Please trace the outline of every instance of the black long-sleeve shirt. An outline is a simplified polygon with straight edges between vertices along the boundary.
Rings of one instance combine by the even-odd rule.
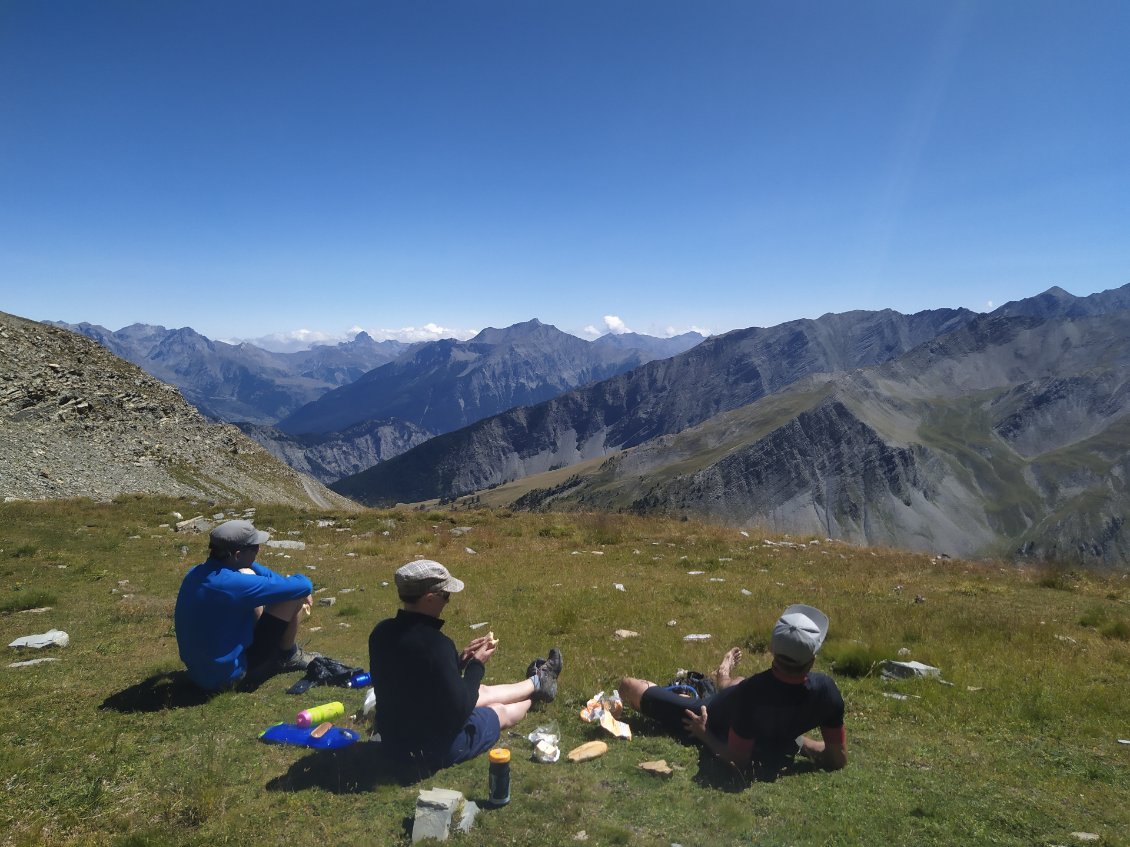
[[[461,669],[459,665],[459,653],[451,639],[440,632],[444,621],[435,617],[401,609],[396,616],[379,622],[371,633],[369,641],[370,669],[376,700],[376,727],[384,744],[402,752],[446,750],[475,707],[485,666],[474,658]]]

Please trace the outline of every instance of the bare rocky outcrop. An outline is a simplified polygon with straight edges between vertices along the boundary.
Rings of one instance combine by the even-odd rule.
[[[171,386],[161,382],[82,335],[0,312],[0,497],[19,499],[48,499],[85,496],[101,500],[132,493],[280,502],[312,506],[319,500],[346,509],[354,504],[286,467],[234,427],[210,423]],[[316,499],[306,490],[312,484]]]

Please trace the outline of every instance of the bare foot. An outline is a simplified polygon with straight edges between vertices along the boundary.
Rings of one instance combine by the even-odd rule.
[[[739,647],[733,647],[724,655],[714,675],[718,689],[730,686],[732,672],[742,658],[742,653]]]

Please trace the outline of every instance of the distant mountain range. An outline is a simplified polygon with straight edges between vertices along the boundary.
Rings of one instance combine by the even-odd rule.
[[[394,359],[410,347],[398,341],[375,342],[366,332],[359,333],[353,340],[335,345],[318,345],[309,350],[287,353],[271,352],[247,343],[235,345],[209,339],[190,328],[171,329],[138,323],[116,331],[88,323],[48,322],[95,340],[121,358],[133,363],[164,382],[177,386],[185,397],[204,414],[219,421],[271,424],[333,388],[352,382],[371,369]]]
[[[465,343],[451,339],[425,344],[302,407],[279,422],[276,428],[291,434],[336,432],[370,419],[400,419],[438,435],[514,407],[535,404],[576,387],[612,377],[644,363],[688,350],[704,339],[695,332],[664,340],[636,334],[608,336],[589,342],[534,320],[501,329],[487,328]]]
[[[334,490],[370,504],[452,498],[504,485],[491,498],[526,508],[618,509],[704,515],[738,524],[965,555],[1022,555],[1120,567],[1130,561],[1130,542],[1125,525],[1130,437],[1129,388],[1130,286],[1081,299],[1057,288],[982,316],[963,311],[850,313],[715,336],[692,350],[530,407],[515,409],[429,441],[387,462],[333,484]]]
[[[515,406],[544,400],[569,389],[629,370],[642,363],[681,352],[704,340],[697,332],[662,339],[634,333],[610,334],[589,342],[533,320],[502,329],[487,328],[466,343],[451,339],[408,345],[393,341],[376,342],[364,332],[348,342],[289,353],[270,352],[247,343],[236,345],[210,340],[190,328],[171,329],[137,323],[114,332],[97,325],[52,323],[94,339],[117,355],[176,387],[206,416],[236,424],[276,456],[327,484],[392,457],[429,438]]]
[[[193,331],[135,325],[114,333],[84,324],[73,328],[182,387],[200,408],[213,416],[255,413],[240,426],[270,452],[353,500],[373,505],[464,498],[528,509],[589,509],[699,515],[739,525],[966,556],[1032,557],[1101,566],[1128,567],[1130,540],[1125,524],[1130,495],[1130,286],[1079,298],[1057,287],[984,315],[962,310],[851,312],[714,336],[665,339],[620,334],[586,342],[534,320],[501,329],[487,329],[468,341],[446,340],[399,348],[361,336],[349,343],[289,355],[209,341]],[[34,385],[19,396],[38,397]]]

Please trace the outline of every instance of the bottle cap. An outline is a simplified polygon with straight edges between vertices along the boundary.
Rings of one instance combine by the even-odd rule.
[[[492,763],[506,763],[510,762],[511,754],[509,749],[501,748],[492,748],[489,753],[489,761]]]

